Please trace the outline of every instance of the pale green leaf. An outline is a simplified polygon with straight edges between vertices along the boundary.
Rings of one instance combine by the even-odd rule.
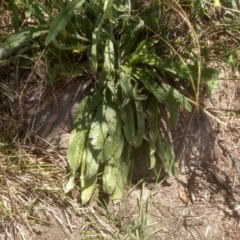
[[[115,153],[112,158],[108,161],[106,162],[103,175],[103,191],[108,194],[112,194],[112,193],[115,188],[116,184],[118,180],[119,162],[122,153],[124,141],[123,135],[120,140],[119,145]]]
[[[87,136],[88,134],[88,130],[90,126],[92,120],[93,112],[90,112],[86,111],[86,108],[91,101],[89,100],[91,100],[90,96],[88,96],[84,98],[80,104],[77,112],[75,118],[72,130],[70,134],[69,145],[68,149],[67,154],[68,163],[70,168],[70,178],[73,178],[83,159],[83,154],[85,150]],[[69,191],[69,187],[73,185],[71,183],[72,179],[70,181],[69,179],[68,189]],[[88,112],[87,114],[85,113]]]
[[[54,39],[57,35],[67,24],[74,14],[76,14],[76,11],[84,4],[85,0],[72,0],[74,1],[70,2],[60,11],[52,22],[49,30],[47,38],[45,40],[45,44],[47,45],[54,40]]]
[[[115,59],[114,46],[112,41],[110,37],[108,37],[106,42],[104,54],[104,70],[108,75],[112,74],[115,70],[114,63]]]
[[[82,204],[86,204],[90,199],[92,195],[95,188],[97,177],[96,173],[95,175],[94,175],[90,178],[86,178],[81,181],[82,184],[84,181],[84,185],[82,186],[81,187],[81,196]]]
[[[18,46],[23,43],[26,42],[28,42],[37,37],[48,32],[48,29],[49,27],[45,25],[41,25],[39,26],[30,27],[19,31],[18,33],[13,34],[7,39],[5,43],[1,44],[0,45],[1,48],[7,49],[11,49]]]
[[[130,144],[126,142],[124,145],[124,146],[119,162],[119,167],[117,180],[116,185],[114,189],[112,197],[114,204],[117,204],[121,199],[123,194],[123,190],[127,182],[129,172],[130,168],[133,158],[133,148]]]
[[[103,115],[103,106],[101,103],[98,107],[94,121],[92,122],[90,131],[88,137],[86,148],[87,148],[86,157],[86,177],[89,178],[96,174],[98,170],[99,166],[99,162],[103,161],[102,160],[102,151],[105,140],[107,136],[108,130],[107,125],[104,119],[106,117],[104,116]]]
[[[74,183],[75,176],[71,175],[73,176],[70,176],[70,177],[67,184],[66,185],[65,189],[64,190],[65,195],[67,193],[73,189],[75,184]]]
[[[109,98],[105,100],[107,101],[104,105],[104,113],[105,119],[108,129],[108,135],[103,147],[103,163],[107,161],[112,158],[116,151],[119,146],[119,145],[121,138],[122,133],[121,128],[121,118],[120,111],[115,103]]]
[[[98,35],[98,33],[97,29],[95,29],[92,35],[92,39],[91,54],[91,59],[92,65],[94,72],[97,72],[98,65],[97,52]]]

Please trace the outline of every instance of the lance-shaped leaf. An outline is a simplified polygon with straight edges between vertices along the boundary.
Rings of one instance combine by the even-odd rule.
[[[175,98],[175,100],[181,104],[187,111],[191,112],[192,108],[191,105],[185,96],[183,95],[175,89],[172,87],[164,83],[162,83],[162,86],[165,90],[167,94],[167,99],[170,96]]]
[[[175,156],[174,151],[172,145],[169,141],[163,141],[161,136],[159,134],[156,141],[156,152],[160,159],[162,160],[165,171],[171,176],[175,176],[177,173],[177,165],[175,161]]]
[[[195,84],[196,86],[199,73],[199,70],[197,65],[186,64],[185,62],[179,61],[165,61],[163,67],[165,71],[174,75],[181,78],[189,79],[194,86]],[[219,70],[211,68],[201,67],[201,80],[202,80],[206,81],[214,79],[218,79],[219,74]],[[192,87],[195,88],[195,86]]]
[[[97,52],[98,37],[98,33],[99,34],[97,30],[95,29],[92,35],[92,39],[91,54],[92,66],[94,71],[97,72],[98,65]]]
[[[132,146],[134,141],[135,135],[135,130],[134,117],[132,103],[130,102],[128,102],[126,106],[122,107],[121,108],[121,117],[123,122],[122,125],[124,133],[125,136],[128,142],[129,142]]]
[[[80,7],[84,4],[85,0],[73,0],[72,2],[68,2],[68,4],[60,11],[52,22],[49,30],[47,38],[45,40],[45,44],[48,45],[67,24],[72,17]]]
[[[91,177],[87,177],[86,174],[87,165],[86,162],[86,149],[83,154],[83,160],[81,166],[80,183],[81,181],[81,196],[82,204],[83,204],[87,203],[90,199],[94,190],[96,181],[97,179],[97,174],[92,175]]]
[[[89,133],[87,142],[86,147],[86,169],[85,173],[87,178],[94,176],[92,175],[96,175],[99,167],[99,163],[102,159],[102,150],[107,134],[108,130],[107,125],[104,119],[106,117],[104,116],[103,115],[103,107],[102,103],[100,103],[97,110],[95,117],[91,125],[91,128]]]
[[[143,109],[141,102],[135,100],[136,113],[137,119],[137,123],[136,128],[137,126],[136,134],[134,138],[133,144],[135,148],[139,147],[142,143],[145,132],[145,121]]]
[[[123,194],[123,190],[127,182],[129,172],[130,168],[133,158],[133,148],[127,141],[124,145],[123,149],[119,162],[119,167],[117,180],[116,185],[114,189],[112,197],[114,204],[116,204],[120,201]]]
[[[109,98],[104,105],[104,115],[106,120],[108,131],[108,135],[103,147],[103,163],[107,161],[112,158],[119,146],[121,138],[122,133],[121,128],[121,118],[120,111],[116,104],[117,103],[112,102],[110,98]]]
[[[104,65],[104,71],[106,71],[108,75],[109,75],[115,71],[114,64],[115,59],[114,46],[112,41],[110,37],[108,37],[108,40],[107,38],[104,54],[104,62],[103,67]]]
[[[69,145],[68,149],[67,154],[68,163],[70,168],[70,178],[65,190],[65,192],[66,192],[70,191],[73,187],[74,180],[75,174],[81,163],[84,151],[85,151],[85,144],[88,133],[89,128],[92,120],[93,114],[93,112],[90,112],[86,111],[86,105],[87,107],[90,101],[90,96],[88,96],[84,98],[80,104],[78,109],[70,136]]]
[[[112,194],[112,193],[116,186],[116,184],[118,180],[119,162],[122,153],[124,141],[124,137],[122,135],[121,137],[118,148],[113,156],[110,160],[106,162],[104,170],[103,179],[103,191],[108,194]]]
[[[145,71],[137,69],[133,74],[133,76],[137,79],[142,82],[146,89],[153,94],[160,103],[164,103],[166,99],[167,95],[163,88],[161,86],[160,87],[156,81],[154,81],[153,77],[146,72],[143,72]],[[152,74],[154,77],[154,72],[152,70],[153,74]]]
[[[19,32],[12,35],[7,39],[5,43],[1,44],[0,45],[1,48],[7,49],[11,49],[18,46],[23,43],[28,42],[37,37],[48,32],[48,28],[50,28],[46,25],[42,25],[38,26],[30,27],[19,31]]]
[[[159,131],[159,109],[158,104],[159,106],[157,99],[151,94],[148,99],[147,108],[148,127],[149,129],[149,137],[151,141],[155,142],[156,139]]]
[[[175,128],[176,124],[177,124],[178,116],[178,104],[173,94],[173,87],[168,93],[167,101],[166,101],[165,105],[166,105],[169,112],[170,116],[168,120],[169,125],[171,128]]]
[[[120,77],[119,82],[124,95],[124,97],[129,98],[131,98],[133,93],[132,92],[131,75],[131,68],[125,65],[121,67]]]

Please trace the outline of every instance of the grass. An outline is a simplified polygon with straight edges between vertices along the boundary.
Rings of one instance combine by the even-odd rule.
[[[15,49],[9,57],[0,60],[0,69],[1,81],[0,85],[1,101],[0,111],[1,115],[0,176],[0,226],[2,239],[28,239],[32,233],[41,233],[40,226],[51,222],[46,216],[51,215],[62,227],[67,236],[76,231],[75,226],[81,224],[81,231],[76,234],[82,239],[151,239],[147,229],[150,224],[149,211],[151,197],[143,205],[139,199],[137,218],[132,222],[130,215],[127,219],[121,211],[113,212],[114,206],[92,204],[98,200],[97,190],[101,189],[96,180],[99,173],[99,166],[93,166],[95,172],[88,171],[83,163],[77,163],[55,152],[41,151],[36,154],[36,150],[24,145],[21,141],[19,130],[21,123],[16,121],[12,115],[11,103],[18,90],[12,88],[9,75],[13,74],[12,69],[27,69],[32,75],[39,62],[43,63],[46,74],[43,80],[52,87],[63,81],[88,76],[93,79],[92,86],[104,86],[101,90],[105,95],[101,96],[107,103],[123,105],[135,114],[132,120],[124,121],[125,110],[116,111],[116,116],[121,115],[124,140],[115,138],[115,142],[126,142],[135,147],[144,142],[148,144],[150,166],[155,164],[154,153],[160,154],[162,159],[171,157],[172,161],[165,161],[165,168],[170,174],[175,175],[175,168],[173,156],[161,154],[167,149],[171,153],[172,146],[166,142],[162,151],[156,151],[152,144],[156,139],[159,126],[151,130],[152,123],[141,128],[141,122],[146,120],[146,115],[151,113],[150,102],[165,105],[170,114],[169,126],[174,127],[177,122],[178,114],[177,99],[182,98],[198,107],[203,93],[210,94],[218,80],[218,64],[225,62],[234,73],[229,79],[234,80],[238,79],[234,74],[238,71],[240,28],[236,1],[224,1],[221,8],[225,10],[224,16],[218,16],[214,5],[206,1],[185,2],[152,0],[141,3],[137,1],[125,1],[124,4],[115,5],[110,1],[106,1],[104,7],[97,1],[73,1],[70,8],[77,8],[71,12],[63,1],[54,1],[54,4],[43,1],[10,1],[1,3],[0,7],[2,24],[1,29],[1,47]],[[91,186],[86,180],[76,184],[70,193],[66,194],[64,190],[69,178],[67,171],[68,163],[77,176],[84,176],[87,170],[90,177],[96,178]],[[150,82],[169,90],[171,96],[166,100],[151,88]],[[103,182],[103,190],[112,196],[112,189],[104,183],[116,178],[105,173]],[[81,202],[88,202],[91,197],[89,206],[79,204],[79,195],[87,189],[87,198],[81,198]],[[120,199],[126,181],[123,182],[117,195],[113,195],[113,200]],[[59,221],[59,216],[54,209],[57,209],[65,214],[65,222]],[[130,165],[126,164],[125,178],[127,178]],[[122,153],[128,146],[122,144]],[[103,139],[99,148],[104,150]],[[113,90],[123,93],[120,97]],[[130,121],[135,127],[127,126]],[[73,219],[74,215],[78,216],[75,223]],[[69,12],[68,18],[62,17]],[[19,41],[23,43],[19,49]],[[94,106],[99,109],[103,105]],[[123,79],[128,79],[129,85]],[[96,113],[91,113],[94,119]],[[156,118],[151,118],[153,124]],[[122,156],[120,151],[118,159]],[[134,138],[129,133],[133,132]],[[93,94],[88,96],[95,98]],[[77,170],[80,165],[81,171]],[[206,90],[201,92],[201,88]]]
[[[35,154],[31,151],[23,146],[19,148],[6,146],[1,146],[0,165],[1,174],[0,175],[1,188],[0,193],[1,197],[0,204],[0,219],[1,239],[41,239],[47,233],[51,235],[57,234],[62,231],[62,237],[70,237],[72,233],[79,239],[145,239],[145,232],[149,224],[147,213],[148,209],[144,210],[144,206],[139,193],[139,203],[138,213],[134,208],[136,216],[133,222],[132,214],[126,213],[125,205],[123,202],[121,209],[116,211],[116,207],[101,203],[97,200],[97,196],[93,197],[92,204],[85,206],[79,205],[79,189],[76,187],[70,196],[64,193],[63,188],[67,181],[66,176],[66,169],[67,165],[62,156],[50,154]],[[50,231],[55,225],[60,226],[57,230]],[[130,190],[130,193],[136,190],[135,187]],[[46,232],[42,232],[45,225],[49,228],[44,228]],[[129,209],[132,213],[133,209]]]

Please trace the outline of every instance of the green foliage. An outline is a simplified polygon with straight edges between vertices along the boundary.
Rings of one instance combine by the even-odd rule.
[[[66,1],[49,1],[45,4],[32,0],[25,0],[20,5],[13,1],[9,2],[8,9],[14,14],[13,23],[14,32],[0,47],[10,50],[23,44],[28,47],[24,50],[31,52],[44,59],[48,67],[47,80],[48,84],[54,84],[60,79],[66,76],[76,77],[92,73],[97,79],[96,88],[91,90],[80,104],[72,129],[67,156],[70,169],[70,178],[65,190],[67,192],[73,188],[76,172],[80,172],[81,195],[83,204],[88,202],[91,197],[98,179],[99,169],[103,169],[102,181],[104,193],[111,194],[115,203],[121,198],[123,189],[127,181],[134,154],[134,149],[142,146],[146,150],[150,168],[155,168],[156,157],[160,158],[166,171],[172,176],[176,174],[177,168],[172,144],[161,130],[161,113],[159,109],[159,104],[165,106],[169,113],[168,124],[170,128],[175,128],[178,118],[179,104],[189,112],[193,109],[187,97],[198,98],[200,80],[205,82],[212,90],[218,76],[218,71],[203,65],[202,58],[207,62],[211,60],[209,55],[202,56],[193,52],[193,48],[200,52],[205,49],[197,38],[199,31],[199,27],[193,28],[187,18],[185,13],[178,3],[171,5],[163,1],[149,1],[148,5],[143,6],[137,1],[115,1],[111,0],[97,1],[80,0]],[[206,16],[206,7],[202,1],[196,1],[188,5],[189,13],[199,19]],[[34,18],[38,24],[20,29],[20,16],[19,11],[23,6],[26,10],[24,20]],[[180,35],[175,28],[175,21],[179,17],[183,31]],[[185,97],[175,82],[181,82],[181,85],[190,95]],[[233,53],[225,50],[222,56],[228,57]],[[37,43],[32,51],[32,42]],[[187,27],[189,34],[184,35]],[[83,60],[78,61],[80,54]]]

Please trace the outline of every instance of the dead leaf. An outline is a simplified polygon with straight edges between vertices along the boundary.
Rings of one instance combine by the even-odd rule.
[[[189,201],[189,198],[187,193],[185,189],[184,188],[180,188],[178,189],[179,197],[182,201],[184,204],[188,205]]]

